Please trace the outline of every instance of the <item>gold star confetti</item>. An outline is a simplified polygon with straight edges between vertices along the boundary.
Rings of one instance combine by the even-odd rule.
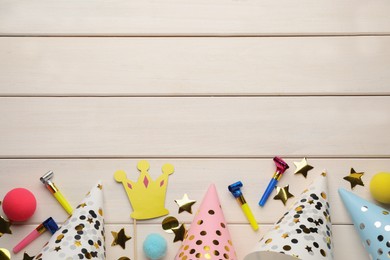
[[[60,252],[61,248],[62,247],[58,246],[53,249],[58,252],[59,250]]]
[[[172,230],[175,235],[173,242],[182,241],[184,240],[185,235],[187,231],[184,224],[182,224],[179,228],[175,229],[172,229]]]
[[[179,207],[178,213],[180,213],[184,211],[186,211],[191,214],[192,214],[192,207],[196,202],[195,200],[191,200],[189,199],[187,194],[184,194],[183,198],[179,200],[175,200],[176,203]]]
[[[0,216],[0,237],[4,234],[12,234],[12,231],[10,229],[11,223],[3,218],[4,217]]]
[[[286,233],[285,232],[282,236],[283,239],[284,237],[284,239],[289,237],[290,236]]]
[[[113,235],[114,239],[111,245],[111,246],[120,245],[124,250],[125,248],[126,242],[131,239],[131,237],[126,235],[123,227],[119,232],[117,232],[111,231],[112,235]]]
[[[11,255],[9,251],[8,250],[4,248],[0,248],[0,259],[3,260],[9,260],[11,259]]]
[[[165,232],[169,233],[173,233],[173,229],[177,229],[179,226],[179,222],[176,218],[172,216],[169,216],[165,218],[164,219],[162,222],[162,227]]]
[[[343,178],[345,180],[349,182],[350,182],[351,186],[351,190],[352,189],[357,185],[364,186],[364,184],[361,178],[364,174],[364,172],[356,172],[352,167],[349,175]]]
[[[289,185],[286,185],[286,186],[282,188],[278,186],[276,187],[277,195],[272,199],[277,200],[281,200],[285,206],[287,201],[290,197],[291,198],[295,196],[289,192]]]
[[[82,245],[80,241],[75,241],[74,244],[75,246],[80,247]]]
[[[92,218],[88,218],[87,222],[88,221],[91,225],[93,223],[93,219]]]
[[[35,256],[30,256],[25,252],[24,251],[23,260],[33,260]]]
[[[103,189],[103,186],[100,184],[99,183],[97,187],[101,190]]]
[[[307,163],[307,159],[305,158],[303,158],[302,161],[298,162],[294,162],[295,167],[296,165],[296,169],[294,173],[295,174],[301,174],[306,178],[309,171],[313,169],[313,167]]]
[[[312,252],[312,248],[308,246],[307,245],[305,249],[309,252]]]

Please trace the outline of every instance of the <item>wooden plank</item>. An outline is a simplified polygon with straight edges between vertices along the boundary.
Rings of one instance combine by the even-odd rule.
[[[361,244],[357,233],[351,225],[333,225],[334,259],[345,259],[366,260],[368,255]],[[264,226],[264,229],[257,233],[240,225],[234,224],[229,224],[229,228],[236,251],[238,255],[238,259],[242,259],[251,250],[262,235],[271,227],[270,225]],[[143,253],[142,244],[148,234],[153,233],[158,233],[166,238],[168,245],[168,249],[166,259],[173,259],[177,252],[180,246],[180,242],[173,243],[173,235],[163,232],[160,225],[137,225],[137,255],[139,260],[145,260],[147,259]],[[132,229],[132,225],[126,224],[112,225],[114,224],[106,224],[106,245],[107,259],[118,259],[119,257],[126,256],[134,260],[134,249],[133,244],[136,238],[132,239],[126,243],[126,251],[118,246],[114,247],[111,246],[112,238],[110,231],[117,231],[124,226],[127,234],[133,236]],[[6,248],[11,251],[14,245],[19,241],[30,231],[36,227],[33,225],[22,225],[13,228],[14,232],[12,236],[8,235],[4,235],[0,240],[2,248]],[[31,256],[38,253],[40,249],[49,238],[49,234],[45,233],[26,248],[25,251]],[[23,260],[23,252],[16,255],[12,255],[13,260]]]
[[[381,0],[370,3],[362,0],[348,0],[332,1],[324,0],[313,2],[306,0],[298,4],[287,0],[269,1],[226,1],[216,0],[212,1],[202,0],[180,1],[176,0],[166,1],[144,1],[140,0],[126,1],[121,0],[107,1],[51,1],[47,0],[31,1],[20,1],[0,0],[0,34],[6,35],[155,35],[289,35],[296,34],[300,35],[386,33],[390,33],[390,18],[387,11],[390,7],[390,3],[385,0]]]
[[[136,167],[138,159],[53,159],[15,160],[1,159],[0,164],[0,176],[14,176],[10,178],[1,178],[0,198],[4,197],[9,190],[15,187],[24,187],[29,189],[37,196],[38,210],[28,224],[37,224],[48,217],[48,208],[52,217],[60,222],[66,219],[67,214],[39,181],[40,177],[49,170],[53,170],[55,174],[54,181],[72,205],[78,205],[88,190],[95,184],[97,180],[101,179],[105,188],[105,221],[109,224],[131,223],[130,214],[132,210],[121,184],[115,182],[113,178],[114,172],[120,169],[126,171],[129,180],[137,180],[138,174]],[[161,174],[161,168],[164,163],[172,163],[175,168],[175,174],[170,175],[165,205],[172,215],[189,224],[194,216],[187,213],[178,214],[178,207],[174,200],[181,199],[184,193],[198,202],[193,206],[193,213],[197,210],[210,183],[215,183],[218,190],[225,217],[229,223],[243,224],[247,222],[239,207],[232,196],[227,190],[227,186],[240,179],[244,184],[243,193],[260,225],[272,224],[282,216],[295,199],[290,199],[285,207],[280,201],[270,199],[262,209],[257,204],[275,169],[272,159],[172,159],[150,159],[150,174],[154,180]],[[309,163],[315,167],[309,174],[307,179],[293,173],[295,169],[293,162],[300,161],[300,158],[286,158],[290,168],[280,182],[279,186],[290,185],[290,192],[297,197],[326,168],[328,173],[329,199],[331,206],[332,220],[334,224],[350,224],[351,222],[338,195],[338,188],[350,189],[349,183],[341,179],[349,174],[351,166],[357,171],[365,172],[363,179],[365,187],[357,186],[353,192],[372,202],[368,187],[372,176],[378,172],[390,169],[390,159],[319,159],[309,158]],[[161,223],[161,219],[145,221],[137,223]],[[245,229],[250,229],[248,224]]]
[[[161,95],[165,96],[190,95],[356,95],[390,94],[390,74],[387,69],[390,65],[390,37],[292,37],[278,38],[268,37],[266,38],[0,38],[0,95],[30,95],[34,96],[51,95],[90,95],[94,96],[105,95],[150,96]]]
[[[390,138],[386,131],[390,128],[389,112],[390,106],[390,97],[308,97],[231,98],[227,97],[215,98],[112,98],[0,98],[0,121],[3,125],[0,129],[0,157],[7,157],[142,157],[255,157],[272,156],[276,154],[289,156],[342,157],[389,157]]]

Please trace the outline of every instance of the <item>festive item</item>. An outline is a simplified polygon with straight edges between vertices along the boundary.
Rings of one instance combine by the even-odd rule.
[[[126,257],[121,257],[117,260],[132,260],[130,258]]]
[[[118,232],[111,231],[112,235],[114,239],[111,245],[112,246],[120,245],[124,250],[126,247],[126,242],[130,240],[131,238],[131,237],[126,235],[125,232],[124,228],[123,228]]]
[[[178,228],[172,229],[172,230],[175,235],[173,242],[183,241],[187,232],[187,230],[184,224],[181,224]]]
[[[193,259],[228,259],[235,260],[237,258],[224,217],[216,189],[214,185],[210,185],[210,186],[191,225],[189,230],[186,235],[182,245],[174,260]]]
[[[260,206],[264,206],[268,198],[271,194],[283,174],[289,167],[288,165],[282,158],[278,157],[274,157],[273,159],[275,163],[276,166],[276,170],[273,176],[264,193],[259,203]]]
[[[277,195],[272,199],[277,200],[281,200],[285,206],[287,201],[290,197],[291,198],[295,196],[289,192],[289,185],[287,185],[282,188],[278,186],[276,187]]]
[[[349,175],[343,178],[345,180],[349,182],[350,182],[351,186],[351,190],[352,189],[357,185],[364,186],[364,184],[361,178],[364,174],[364,172],[356,172],[352,167]]]
[[[54,175],[53,171],[50,171],[40,178],[40,180],[53,195],[56,199],[61,205],[69,215],[71,215],[73,211],[73,209],[69,202],[68,202],[64,196],[52,181],[51,179],[52,179]]]
[[[186,211],[191,214],[192,214],[192,207],[196,202],[195,200],[191,200],[189,199],[187,194],[184,194],[183,198],[180,200],[175,200],[175,202],[179,207],[178,213],[180,214],[181,212]]]
[[[53,234],[58,230],[58,226],[54,220],[50,217],[42,223],[30,233],[12,249],[15,254],[19,252],[37,238],[47,230],[49,230],[51,234]]]
[[[9,251],[8,250],[4,248],[0,248],[0,260],[9,260],[11,259],[11,255]]]
[[[388,259],[390,250],[390,215],[388,211],[380,207],[361,198],[354,194],[343,189],[339,189],[339,194],[351,218],[365,248],[369,254],[371,259]]]
[[[120,170],[115,172],[114,177],[117,182],[121,182],[127,194],[134,211],[131,215],[132,218],[137,219],[150,219],[166,215],[170,212],[165,207],[165,199],[168,182],[168,176],[174,172],[174,167],[170,164],[163,165],[162,170],[163,174],[154,181],[151,178],[148,172],[149,168],[149,163],[143,160],[138,163],[137,167],[140,173],[137,183],[127,179],[125,171]]]
[[[103,187],[99,181],[91,190],[77,207],[73,213],[61,227],[61,228],[57,230],[35,259],[40,260],[65,259],[105,259],[105,243],[104,228],[103,205]]]
[[[5,219],[1,216],[0,217],[0,237],[4,234],[12,234],[12,232],[10,228],[11,224],[10,222]]]
[[[318,177],[301,195],[292,207],[277,221],[272,229],[259,241],[254,250],[245,257],[244,260],[257,260],[270,259],[279,260],[294,259],[311,260],[313,259],[318,260],[322,259],[327,260],[333,259],[332,247],[332,233],[327,192],[326,173]]]
[[[25,252],[24,251],[23,260],[33,260],[35,256],[30,256]]]
[[[34,213],[36,209],[36,201],[35,197],[29,190],[22,188],[15,188],[8,192],[5,196],[3,200],[2,206],[4,213],[8,218],[10,220],[14,222],[20,222],[28,220]]]
[[[165,239],[161,235],[154,233],[152,233],[147,236],[143,244],[143,250],[147,258],[151,259],[152,260],[157,260],[162,258],[166,255],[167,249],[167,243]]]
[[[380,172],[373,176],[370,183],[370,191],[373,198],[379,202],[386,204],[390,204],[390,173],[388,172]]]
[[[177,229],[179,226],[179,222],[176,218],[172,216],[169,216],[165,218],[164,219],[162,222],[162,227],[165,232],[169,233],[173,233],[173,229]]]
[[[306,178],[309,171],[313,169],[313,167],[307,163],[307,159],[305,158],[303,158],[302,161],[298,162],[294,162],[295,167],[296,165],[296,169],[294,173],[295,174],[301,174]]]
[[[256,220],[252,212],[243,195],[240,189],[243,185],[241,181],[238,181],[228,186],[228,189],[236,199],[245,215],[247,218],[252,227],[254,231],[258,230],[258,225]]]

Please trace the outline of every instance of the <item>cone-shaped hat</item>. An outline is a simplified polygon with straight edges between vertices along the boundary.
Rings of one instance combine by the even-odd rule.
[[[211,184],[189,229],[186,235],[185,239],[174,260],[206,259],[229,259],[233,260],[237,259],[235,250],[233,246],[229,231],[227,226],[225,220],[215,185]]]
[[[331,222],[329,209],[326,172],[321,174],[301,195],[299,199],[294,204],[282,217],[274,226],[258,243],[253,251],[246,256],[244,260],[263,260],[270,259],[274,260],[297,259],[310,260],[314,259],[319,260],[323,259],[328,260],[333,259]]]
[[[339,189],[339,194],[353,221],[355,228],[358,232],[365,248],[371,257],[371,259],[389,259],[390,255],[390,215],[388,211],[380,207],[361,198],[354,194],[343,189]]]
[[[77,207],[61,228],[54,233],[50,240],[36,257],[35,259],[45,260],[60,259],[105,259],[105,242],[104,229],[103,206],[103,194],[102,189],[103,187],[99,181],[91,190]]]

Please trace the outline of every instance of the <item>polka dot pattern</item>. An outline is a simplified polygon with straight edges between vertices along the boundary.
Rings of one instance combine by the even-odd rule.
[[[326,175],[325,174],[318,177],[301,195],[291,208],[275,223],[274,228],[269,231],[258,243],[253,251],[245,257],[245,260],[270,259],[270,254],[286,254],[294,258],[324,260],[333,259],[332,231],[329,204],[327,200],[328,194]]]
[[[105,254],[104,218],[103,215],[103,196],[102,192],[103,186],[98,182],[86,196],[82,202],[77,207],[61,228],[52,236],[49,242],[45,245],[41,251],[34,259],[41,260],[64,259],[64,260],[87,259],[106,259]]]
[[[369,259],[390,259],[390,216],[388,211],[359,197],[352,193],[340,188],[339,193],[353,221],[355,228],[359,234],[363,245],[369,254]]]
[[[175,260],[206,259],[226,259],[235,260],[237,259],[236,254],[223,213],[215,186],[211,185],[204,198],[197,214],[194,218],[186,237],[175,258]]]

